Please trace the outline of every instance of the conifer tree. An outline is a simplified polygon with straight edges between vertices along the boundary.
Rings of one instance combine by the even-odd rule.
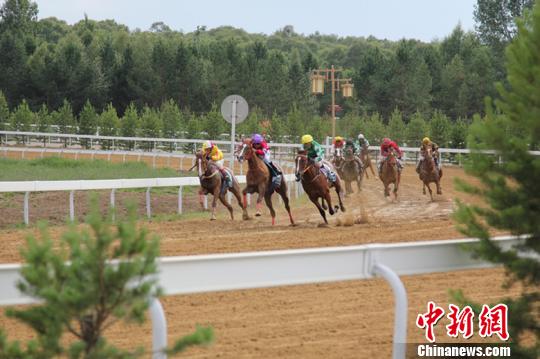
[[[509,308],[508,322],[513,358],[540,358],[540,267],[540,262],[536,256],[540,255],[540,157],[528,152],[540,148],[540,5],[538,1],[527,21],[518,21],[518,34],[506,51],[508,87],[498,84],[500,99],[495,102],[496,112],[488,100],[486,107],[486,119],[482,121],[477,120],[470,128],[468,143],[473,152],[466,168],[467,173],[477,178],[481,185],[458,182],[460,190],[477,196],[483,200],[481,205],[467,205],[458,201],[458,210],[455,215],[460,224],[459,229],[467,235],[480,238],[480,245],[473,251],[477,256],[495,263],[502,264],[507,270],[510,285],[520,282],[525,289],[519,298],[504,300]],[[519,250],[530,252],[525,256],[520,255],[514,250],[504,251],[491,238],[489,229],[501,230],[526,237]],[[488,149],[497,151],[495,156],[486,155],[478,151]],[[532,334],[532,342],[522,343],[525,333]]]
[[[125,359],[148,357],[151,351],[141,347],[125,349],[119,349],[106,340],[106,328],[118,321],[143,323],[150,300],[160,295],[161,290],[156,283],[157,265],[156,261],[159,251],[159,241],[157,237],[149,235],[147,231],[137,227],[134,206],[127,219],[112,226],[109,220],[102,218],[96,200],[87,219],[88,227],[79,229],[74,225],[62,237],[58,246],[54,244],[43,226],[40,239],[29,235],[26,248],[21,252],[26,262],[21,272],[22,279],[18,284],[19,291],[38,300],[42,303],[25,308],[8,309],[7,315],[23,322],[35,332],[35,337],[24,344],[9,341],[0,329],[0,357],[18,359],[45,359],[62,357],[92,359],[96,358]],[[213,336],[212,329],[198,327],[196,332],[178,340],[171,348],[167,349],[167,354],[175,354],[192,345],[209,343]],[[110,261],[119,261],[118,265],[111,265]],[[72,339],[64,340],[69,332]]]

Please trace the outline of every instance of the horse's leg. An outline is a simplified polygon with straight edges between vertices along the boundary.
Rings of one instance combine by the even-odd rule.
[[[342,212],[346,211],[343,203],[342,188],[341,181],[338,179],[335,183],[335,190],[338,197],[339,206],[339,210],[340,208]],[[337,212],[338,207],[336,206],[335,208]]]
[[[383,182],[384,188],[384,195],[385,197],[389,197],[390,193],[389,192],[389,183]]]
[[[275,225],[275,215],[276,215],[275,211],[273,207],[272,201],[271,199],[272,193],[268,194],[265,194],[264,197],[265,202],[267,207],[269,208],[272,219],[272,225]]]
[[[436,183],[437,190],[437,194],[442,195],[442,188],[441,190],[440,180],[437,180]]]
[[[219,196],[219,199],[223,205],[227,208],[230,214],[231,220],[234,220],[233,208],[232,207],[228,202],[226,198],[225,197],[225,193],[224,193]]]
[[[353,193],[351,182],[352,181],[345,180],[346,194],[347,197],[350,193]]]
[[[433,198],[432,189],[431,190],[430,185],[429,181],[426,185],[429,191],[430,197],[432,202],[433,202]]]
[[[279,194],[283,200],[284,204],[289,216],[290,222],[294,227],[295,223],[292,216],[289,204],[289,199],[287,195],[287,188],[284,179],[282,179],[282,183],[280,187]]]
[[[266,186],[264,184],[260,184],[258,187],[258,195],[256,203],[256,216],[261,216],[261,208],[263,199],[265,195],[266,190]]]
[[[319,211],[326,225],[328,225],[328,222],[326,217],[326,213],[324,209],[321,206],[318,201],[318,199],[319,198],[310,196],[310,200],[315,204]]]
[[[423,195],[426,195],[426,184],[427,183],[423,182]]]
[[[231,190],[231,191],[237,200],[238,204],[241,208],[243,213],[243,220],[248,220],[249,218],[246,205],[247,199],[244,201],[242,201],[242,197],[240,194],[240,188],[238,184],[235,184]]]
[[[321,205],[324,210],[328,210],[328,206],[326,205],[324,197],[321,197]]]
[[[331,215],[336,214],[339,208],[338,206],[333,207],[332,205],[332,201],[329,188],[324,192],[323,197],[325,199],[328,204],[328,210],[330,214]]]
[[[219,186],[216,186],[216,190],[215,188],[213,195],[212,208],[211,220],[216,220],[216,213],[215,215],[217,203],[217,198],[219,198],[220,190]]]
[[[204,211],[205,210],[204,205],[204,196],[203,191],[201,188],[198,193],[199,197],[199,203],[201,207],[201,209]]]

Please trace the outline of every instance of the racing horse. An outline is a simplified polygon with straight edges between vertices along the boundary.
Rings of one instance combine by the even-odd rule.
[[[387,157],[383,161],[382,166],[381,164],[380,178],[383,183],[384,187],[384,196],[389,198],[390,194],[390,184],[394,185],[393,193],[396,201],[397,199],[397,194],[399,186],[400,180],[400,174],[398,169],[397,156],[394,150],[391,149]]]
[[[340,177],[344,180],[345,184],[346,196],[353,192],[351,184],[352,182],[356,181],[358,191],[361,192],[361,186],[364,172],[354,155],[352,148],[346,148],[344,152],[345,152],[343,162],[338,170]]]
[[[360,151],[360,158],[363,165],[364,172],[366,176],[366,178],[369,178],[367,168],[369,167],[373,176],[375,176],[375,174],[371,160],[369,153],[369,150],[366,148],[362,148]]]
[[[204,155],[200,151],[196,153],[196,161],[194,165],[190,170],[197,166],[198,168],[198,176],[200,181],[201,189],[199,192],[199,201],[202,207],[202,196],[211,193],[213,196],[211,220],[216,220],[216,215],[215,215],[217,200],[218,198],[228,210],[232,221],[234,219],[233,209],[225,197],[225,195],[229,190],[236,198],[239,205],[242,209],[244,221],[245,220],[249,219],[247,208],[242,201],[240,194],[240,187],[238,182],[229,169],[226,169],[232,179],[233,184],[232,187],[223,187],[224,185],[220,171],[217,165],[208,161]]]
[[[248,163],[248,170],[246,174],[246,187],[242,192],[243,196],[244,206],[247,206],[247,194],[257,193],[256,210],[257,208],[256,217],[261,215],[260,209],[263,197],[268,208],[269,208],[272,219],[272,225],[275,225],[275,218],[276,214],[272,202],[272,195],[276,191],[281,197],[288,213],[291,225],[295,225],[291,212],[289,204],[289,199],[287,193],[287,184],[283,175],[280,184],[277,188],[272,183],[272,177],[269,169],[262,159],[258,157],[253,148],[252,149],[251,139],[243,139],[237,158],[241,162],[245,159]],[[277,168],[282,172],[281,169]]]
[[[432,146],[425,146],[428,147],[424,149],[424,159],[420,165],[419,176],[420,179],[423,183],[423,194],[426,195],[426,186],[427,186],[432,202],[433,198],[432,190],[430,187],[430,183],[433,182],[436,184],[437,194],[442,195],[442,190],[440,184],[440,180],[442,176],[442,170],[438,170],[433,157],[432,150]]]
[[[309,198],[315,205],[318,209],[326,225],[329,225],[326,216],[326,209],[332,215],[340,209],[345,213],[345,208],[343,204],[341,194],[342,190],[340,180],[338,175],[335,183],[329,185],[329,182],[318,166],[308,159],[306,150],[299,151],[295,160],[295,173],[297,180],[301,181],[303,187]],[[332,200],[330,194],[330,188],[334,185],[339,201],[339,206],[332,207]],[[325,163],[324,166],[330,166],[330,163]]]

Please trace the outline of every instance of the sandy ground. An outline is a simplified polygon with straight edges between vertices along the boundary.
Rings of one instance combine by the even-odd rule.
[[[162,299],[167,316],[170,340],[189,332],[198,324],[210,325],[215,329],[216,341],[211,347],[191,349],[185,353],[185,357],[232,358],[386,358],[391,356],[393,321],[393,298],[390,287],[380,279],[369,280],[166,297]],[[350,196],[346,201],[347,212],[338,214],[327,228],[318,228],[321,219],[314,206],[303,199],[293,201],[293,214],[299,226],[289,227],[285,209],[275,200],[278,213],[277,225],[272,228],[267,212],[262,216],[245,222],[240,220],[230,221],[220,206],[218,222],[211,223],[205,213],[197,218],[149,222],[143,221],[144,225],[161,237],[161,255],[182,255],[350,245],[378,242],[395,242],[458,238],[462,237],[456,230],[451,218],[454,199],[458,196],[452,185],[453,177],[464,177],[462,169],[448,168],[443,179],[443,195],[430,202],[428,197],[422,195],[421,185],[411,165],[405,169],[398,202],[392,202],[383,198],[381,181],[372,178],[365,180],[362,193]],[[428,301],[432,300],[445,308],[450,301],[449,288],[462,288],[469,297],[482,303],[495,303],[505,296],[519,295],[518,287],[506,292],[500,288],[505,276],[501,269],[490,269],[403,277],[409,296],[409,342],[424,341],[423,332],[414,325],[417,314],[424,312]],[[124,347],[151,344],[150,323],[140,327],[118,325],[110,329],[110,339]],[[19,250],[28,231],[17,229],[1,229],[0,263],[20,261]],[[6,328],[11,338],[26,338],[30,333],[18,324],[1,316],[0,325]],[[437,326],[437,333],[442,341],[450,341],[444,334],[444,323]],[[367,223],[345,226],[359,217],[367,218]],[[62,227],[53,227],[52,232],[55,237],[62,231]]]

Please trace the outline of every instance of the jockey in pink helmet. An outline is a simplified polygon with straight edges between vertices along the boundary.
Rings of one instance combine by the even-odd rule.
[[[282,179],[282,174],[280,170],[273,164],[270,158],[270,151],[267,143],[265,139],[259,134],[254,134],[252,137],[252,147],[259,158],[261,158],[268,168],[272,177],[272,183],[275,188],[279,187],[281,183]]]

